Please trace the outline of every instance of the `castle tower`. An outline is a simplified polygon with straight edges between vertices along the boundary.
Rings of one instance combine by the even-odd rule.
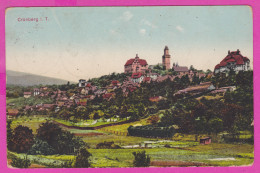
[[[170,60],[171,56],[170,56],[168,47],[166,46],[165,45],[164,51],[164,55],[162,57],[162,63],[165,70],[169,70],[170,68]]]

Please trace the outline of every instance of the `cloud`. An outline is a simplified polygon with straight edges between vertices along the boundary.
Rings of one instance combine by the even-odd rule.
[[[156,28],[159,27],[149,21],[144,19],[141,21],[141,22],[146,25],[152,28]]]
[[[118,34],[118,32],[112,29],[109,31],[111,33],[109,34],[116,35]]]
[[[177,28],[176,29],[181,32],[184,32],[184,28],[183,28],[179,25],[175,27]]]
[[[139,32],[141,35],[145,35],[146,34],[146,30],[144,29],[140,29]]]
[[[125,11],[127,12],[124,12],[122,16],[120,18],[121,20],[128,21],[132,19],[133,15],[130,11]]]

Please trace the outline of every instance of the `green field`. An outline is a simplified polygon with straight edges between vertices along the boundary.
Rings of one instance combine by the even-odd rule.
[[[254,146],[251,144],[241,144],[243,143],[235,144],[213,143],[206,145],[201,145],[195,141],[194,135],[190,134],[177,134],[171,139],[162,139],[152,138],[136,137],[116,134],[113,132],[126,132],[128,127],[131,125],[141,124],[143,125],[147,124],[146,119],[141,120],[136,122],[113,126],[102,128],[98,130],[85,130],[71,129],[63,127],[62,128],[82,137],[89,147],[88,151],[92,154],[91,159],[91,163],[92,167],[132,167],[134,158],[132,152],[144,150],[151,158],[153,165],[151,166],[160,166],[161,163],[167,162],[171,162],[170,166],[179,166],[176,162],[181,162],[186,166],[201,166],[198,164],[203,164],[206,166],[232,166],[251,165],[254,160]],[[72,155],[50,155],[46,156],[42,155],[28,155],[28,157],[34,164],[43,165],[47,167],[59,167],[63,162],[76,158]],[[13,120],[12,127],[13,128],[19,125],[27,126],[33,130],[34,134],[41,123],[49,119],[48,117],[39,115],[32,118],[24,117]],[[113,142],[123,148],[121,149],[95,149],[97,144],[105,141]],[[8,152],[9,157],[13,154],[22,158],[26,155]],[[247,133],[244,133],[244,138],[251,136]],[[149,145],[145,146],[146,142]]]
[[[145,150],[147,154],[151,157],[151,161],[157,161],[161,162],[168,161],[180,161],[187,162],[187,164],[191,162],[198,163],[204,163],[210,166],[228,166],[251,165],[254,159],[253,151],[253,147],[249,145],[217,144],[212,144],[208,145],[198,145],[191,148],[189,147],[181,149],[169,148],[162,148],[140,149],[88,149],[91,154],[92,154],[91,161],[93,167],[132,167],[134,157],[131,152]],[[68,155],[57,155],[45,156],[39,155],[33,156],[29,155],[28,158],[32,161],[38,164],[49,166],[51,163],[55,163],[57,166],[63,162],[75,158],[74,156]],[[22,158],[25,154],[20,154],[12,153],[17,155]],[[225,151],[222,149],[225,148]],[[194,148],[194,150],[190,149]]]

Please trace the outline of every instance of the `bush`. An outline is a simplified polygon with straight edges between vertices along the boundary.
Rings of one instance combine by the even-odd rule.
[[[11,166],[12,164],[13,167],[20,168],[28,168],[31,164],[30,160],[27,159],[27,155],[24,159],[19,158],[15,156],[12,158]]]
[[[71,133],[67,131],[62,130],[58,125],[50,122],[46,122],[41,125],[37,131],[37,138],[41,139],[41,140],[45,141],[55,150],[55,154],[73,154],[77,152],[80,148],[85,146],[86,145],[84,141],[80,138],[75,136]]]
[[[50,155],[55,154],[55,150],[45,141],[38,139],[36,139],[35,142],[31,148],[28,152],[28,154],[33,155]]]
[[[89,157],[93,155],[92,154],[88,152],[85,148],[81,148],[78,153],[75,161],[74,167],[77,168],[87,168],[91,166],[89,161]]]
[[[108,142],[104,141],[103,143],[99,143],[96,145],[96,149],[117,149],[122,148],[118,145],[114,144],[113,140],[112,142]]]
[[[150,157],[147,155],[146,155],[145,151],[141,151],[143,152],[133,152],[133,154],[135,158],[133,164],[135,167],[149,167],[150,165]]]
[[[73,168],[73,160],[68,160],[70,161],[65,161],[67,162],[62,163],[60,167],[63,168]]]
[[[9,148],[13,151],[20,153],[26,153],[30,149],[34,142],[34,137],[32,133],[32,130],[25,126],[19,125],[14,130],[12,137],[12,146]]]

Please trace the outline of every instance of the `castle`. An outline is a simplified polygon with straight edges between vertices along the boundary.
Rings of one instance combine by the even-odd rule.
[[[146,71],[147,69],[148,71],[148,64],[146,60],[144,59],[140,59],[138,56],[138,54],[136,54],[136,57],[128,60],[124,66],[124,69],[125,73],[139,73],[137,72],[145,73]]]
[[[138,54],[136,54],[136,57],[128,60],[127,61],[124,66],[124,72],[127,73],[146,73],[148,70],[148,64],[146,60],[144,59],[140,59],[138,56]],[[164,51],[164,53],[162,57],[162,65],[165,70],[167,70],[171,69],[170,61],[171,55],[169,54],[169,50],[168,46],[165,46]]]

